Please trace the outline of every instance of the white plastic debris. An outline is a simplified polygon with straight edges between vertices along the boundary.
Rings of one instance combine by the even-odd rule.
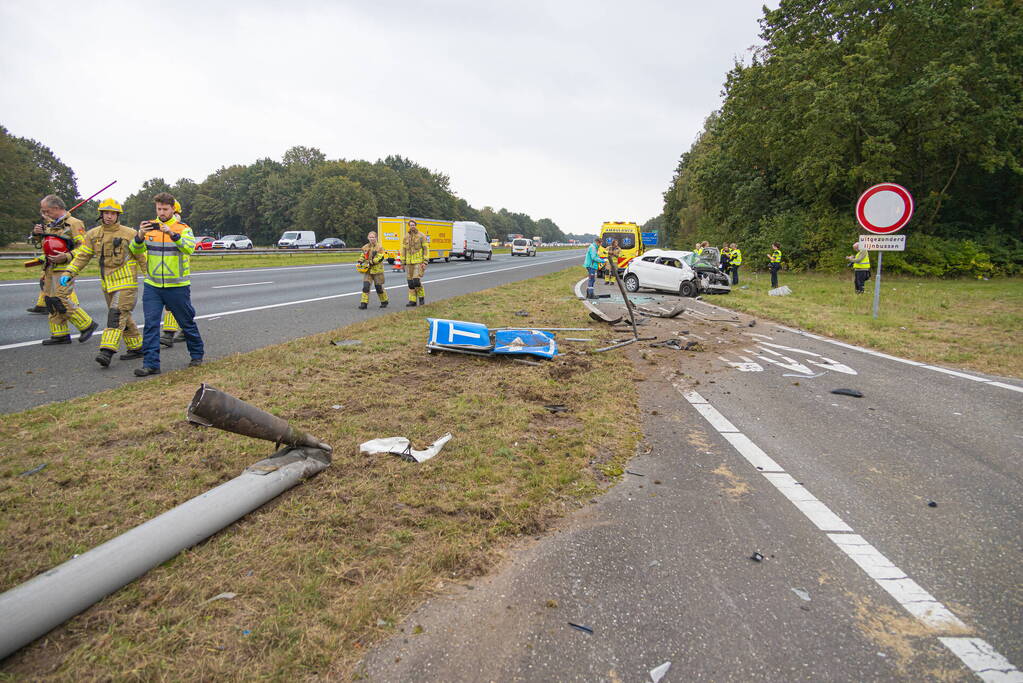
[[[412,450],[410,440],[404,437],[391,437],[374,439],[361,444],[360,451],[367,454],[378,454],[385,453],[398,455],[407,460],[421,463],[437,455],[446,443],[453,437],[448,432],[424,450]]]
[[[769,290],[768,294],[771,296],[783,296],[790,295],[793,291],[787,286],[784,285],[777,288]]]
[[[672,662],[668,661],[653,669],[649,673],[652,683],[659,683],[670,668]]]
[[[214,601],[221,600],[230,600],[235,598],[238,594],[231,592],[223,592],[201,603],[201,605],[204,605]]]
[[[791,590],[794,593],[801,599],[805,601],[811,601],[811,597],[807,591],[801,588],[792,587]]]

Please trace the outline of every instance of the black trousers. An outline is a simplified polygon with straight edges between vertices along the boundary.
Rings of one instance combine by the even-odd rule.
[[[865,283],[870,275],[870,271],[867,269],[856,269],[854,272],[854,277],[855,291],[858,293],[863,293]]]
[[[772,289],[778,287],[778,272],[780,269],[780,264],[776,263],[770,263],[769,268],[771,275],[771,285]]]
[[[739,278],[738,274],[739,270],[739,266],[734,265],[731,266],[732,278],[732,284],[736,286],[739,282]]]

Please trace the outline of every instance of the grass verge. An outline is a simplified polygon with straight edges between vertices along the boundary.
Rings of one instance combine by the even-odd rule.
[[[355,252],[318,252],[310,250],[284,250],[274,254],[248,254],[237,252],[221,252],[196,256],[191,259],[191,267],[193,272],[264,267],[355,263],[360,255]],[[24,259],[0,259],[0,281],[38,278],[41,271],[37,268],[24,268],[23,263]],[[95,259],[83,270],[82,277],[98,277],[98,263]],[[553,247],[539,249],[539,251],[555,251],[579,247]],[[494,249],[494,254],[508,254],[511,250],[507,248]]]
[[[201,380],[289,420],[335,446],[334,463],[329,469],[132,583],[3,662],[0,676],[73,679],[294,679],[347,676],[367,645],[395,630],[393,625],[441,582],[463,580],[484,572],[509,537],[537,533],[602,488],[635,450],[639,435],[632,365],[620,357],[593,357],[570,351],[541,367],[455,355],[426,355],[426,316],[476,320],[496,326],[522,324],[587,327],[585,309],[567,295],[583,271],[580,267],[390,315],[89,396],[0,417],[0,590],[6,590],[238,474],[244,467],[272,452],[274,445],[185,423],[184,409]],[[421,447],[448,431],[455,435],[438,457],[418,466],[391,456],[362,456],[357,445],[370,438],[405,434]],[[361,339],[360,346],[336,347],[328,342],[339,337]],[[542,405],[566,403],[572,412],[551,415]],[[221,592],[237,593],[236,599],[202,603]],[[16,476],[42,463],[49,465],[36,475]],[[533,313],[527,320],[513,314],[524,307]],[[607,398],[607,386],[619,387],[613,401]]]
[[[1019,335],[1023,326],[1023,278],[976,280],[945,280],[883,275],[878,320],[872,319],[873,279],[867,282],[867,294],[855,295],[851,275],[781,273],[779,282],[790,287],[794,293],[784,297],[769,297],[770,279],[767,273],[741,273],[742,282],[748,289],[735,289],[726,297],[712,297],[709,301],[875,349],[921,361],[961,367],[1001,375],[1023,378],[1023,344]]]

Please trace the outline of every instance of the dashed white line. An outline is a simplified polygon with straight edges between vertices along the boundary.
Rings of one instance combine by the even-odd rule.
[[[970,630],[967,625],[854,530],[849,525],[789,474],[718,411],[701,395],[674,382],[666,376],[673,386],[714,428],[782,494],[859,567],[909,613],[929,627],[939,630],[964,632]],[[983,639],[947,636],[938,639],[982,680],[1023,683],[1023,673]]]
[[[273,281],[265,281],[261,282],[249,283],[228,285],[214,286],[210,288],[212,289],[227,288],[244,287],[260,285],[273,284]]]

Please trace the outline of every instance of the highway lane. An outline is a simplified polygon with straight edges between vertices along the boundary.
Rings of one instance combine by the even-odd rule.
[[[209,360],[340,327],[370,316],[403,309],[407,300],[404,273],[388,270],[386,287],[392,302],[389,309],[380,309],[372,292],[369,310],[357,310],[362,278],[351,264],[257,268],[193,273],[192,296]],[[90,393],[137,380],[131,372],[141,361],[122,362],[117,359],[105,370],[93,361],[99,342],[99,334],[85,344],[74,343],[69,346],[43,347],[38,343],[49,333],[45,316],[24,312],[38,292],[36,281],[0,282],[0,412],[6,413]],[[497,255],[490,261],[431,263],[424,279],[428,302],[554,272],[582,262],[582,251],[549,251],[530,258]],[[82,278],[76,289],[84,308],[102,325],[107,314],[97,278]],[[162,353],[161,364],[164,372],[187,366],[188,356],[183,342]],[[136,320],[141,324],[142,304],[136,305]]]
[[[877,680],[1023,680],[1023,562],[1023,381],[971,372],[946,372],[765,323],[747,327],[749,320],[692,300],[685,315],[642,328],[661,337],[683,329],[707,350],[688,353],[634,349],[646,446],[617,486],[558,530],[517,552],[502,571],[428,603],[403,625],[405,635],[420,625],[416,638],[399,635],[371,653],[364,664],[368,681],[400,681],[430,671],[430,680],[646,680],[651,668],[672,661],[668,680],[872,681]],[[861,398],[830,393],[839,387],[859,390]],[[593,628],[592,636],[570,628],[568,621]]]

